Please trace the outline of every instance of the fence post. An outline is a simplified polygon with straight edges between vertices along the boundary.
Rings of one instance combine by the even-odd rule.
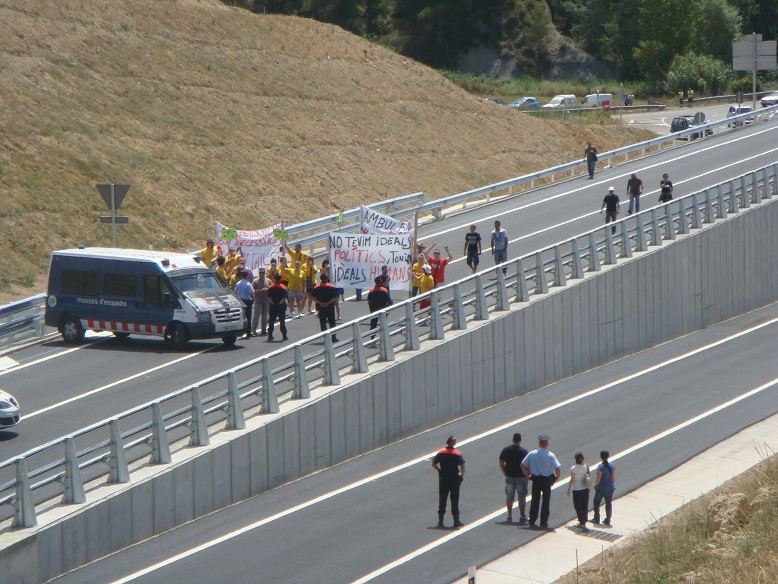
[[[562,259],[560,247],[559,245],[554,245],[555,259],[555,267],[554,282],[554,286],[566,286],[566,280],[564,272],[564,265]]]
[[[340,385],[340,379],[336,356],[330,334],[324,334],[322,337],[324,341],[324,376],[323,385]]]
[[[525,302],[529,301],[529,293],[527,281],[521,257],[515,260],[517,268],[517,281],[516,302]]]
[[[535,253],[536,271],[536,283],[535,294],[544,294],[548,293],[548,284],[546,280],[543,258],[539,251]]]
[[[710,193],[710,189],[705,189],[705,216],[704,223],[714,223],[713,207]]]
[[[768,171],[768,167],[764,167],[762,170],[762,200],[768,199],[772,199],[772,190],[771,185],[769,179]]]
[[[294,347],[294,382],[293,399],[310,399],[310,393],[304,357],[302,351],[301,345],[298,342]],[[361,340],[358,336],[357,340]]]
[[[76,456],[74,442],[72,437],[66,437],[64,443],[65,448],[64,475],[63,479],[64,485],[64,489],[63,504],[80,504],[86,502],[86,498],[82,479]]]
[[[694,192],[692,195],[692,212],[691,229],[697,229],[701,228],[702,224],[702,217],[700,212],[698,192]]]
[[[430,311],[430,331],[429,340],[441,340],[445,338],[445,334],[443,329],[438,298],[437,292],[433,289],[430,294],[431,305],[429,309]]]
[[[226,429],[231,430],[239,430],[245,428],[245,419],[240,400],[236,375],[235,371],[228,371],[227,376],[228,391],[227,394],[228,398],[227,409],[227,420]]]
[[[729,213],[737,213],[739,209],[739,206],[733,180],[728,180],[729,194],[729,207],[728,209]]]
[[[675,228],[669,203],[665,203],[664,207],[665,215],[665,235],[664,239],[669,240],[675,240],[676,238]]]
[[[685,198],[678,199],[679,217],[679,221],[678,234],[688,234],[689,230],[685,202]]]
[[[752,195],[749,195],[747,186],[746,175],[740,175],[741,191],[741,197],[742,201],[741,206],[745,209],[750,208],[751,200]]]
[[[130,482],[130,475],[123,446],[120,429],[117,418],[109,421],[110,433],[110,440],[109,483],[125,483]]]
[[[620,257],[624,258],[628,258],[632,257],[631,241],[629,237],[627,222],[626,220],[621,220],[621,253]]]
[[[496,272],[497,276],[496,285],[496,300],[495,311],[505,311],[510,309],[510,303],[508,297],[505,279],[505,275],[500,268]]]
[[[572,257],[572,262],[570,278],[573,279],[578,279],[582,278],[584,274],[582,264],[581,256],[577,241],[577,238],[571,239]]]
[[[642,252],[647,250],[647,241],[645,231],[645,227],[643,223],[643,216],[640,212],[636,216],[637,242],[636,250],[634,251]]]
[[[750,173],[751,179],[751,184],[752,188],[751,197],[751,203],[754,204],[758,203],[760,201],[759,188],[758,180],[757,171],[753,171]]]
[[[474,320],[488,320],[489,316],[483,282],[481,274],[477,274],[475,278],[476,287],[475,294],[475,309]]]
[[[408,302],[406,305],[405,328],[405,350],[412,351],[417,351],[420,347],[420,343],[416,325],[414,306],[414,302]]]
[[[265,413],[274,414],[280,412],[277,395],[273,381],[271,364],[267,358],[261,359],[262,365],[262,408]]]
[[[612,235],[611,226],[607,225],[604,230],[605,236],[605,265],[611,265],[617,263],[615,248]]]
[[[721,182],[716,186],[717,192],[717,202],[718,200],[716,217],[717,219],[724,218],[728,215],[725,206],[724,196]]]
[[[395,359],[391,337],[386,314],[386,311],[381,311],[378,316],[379,320],[379,361],[383,362],[394,361]]]
[[[27,528],[37,526],[37,519],[24,458],[20,457],[15,460],[16,472],[16,479],[14,507],[15,509],[13,526],[17,528]]]
[[[199,386],[196,385],[191,388],[191,407],[192,411],[191,420],[190,446],[200,447],[209,445],[209,439],[207,427],[204,416],[199,390]]]
[[[153,422],[152,423],[152,436],[151,443],[152,449],[151,464],[167,464],[171,463],[172,459],[160,406],[159,402],[155,401],[152,405]]]
[[[351,373],[367,373],[369,370],[367,363],[366,356],[358,321],[352,322],[352,364]]]
[[[453,288],[454,290],[454,295],[452,311],[453,323],[452,330],[463,330],[467,328],[461,291],[460,284],[456,283]]]
[[[600,261],[599,256],[599,252],[597,246],[594,232],[590,232],[588,236],[589,242],[589,254],[588,271],[593,272],[600,271],[601,269]]]

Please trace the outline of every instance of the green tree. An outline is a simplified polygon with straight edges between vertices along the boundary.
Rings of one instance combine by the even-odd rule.
[[[530,75],[539,76],[548,60],[549,53],[548,49],[553,28],[549,14],[539,0],[514,1],[504,18],[502,41],[501,45],[504,52],[511,54],[524,73]]]
[[[646,81],[660,87],[666,84],[667,73],[675,55],[685,53],[689,46],[694,25],[694,17],[698,12],[699,0],[639,0],[638,19],[638,27],[640,39],[633,53],[641,74]]]
[[[317,20],[337,25],[345,29],[358,34],[362,32],[361,6],[362,0],[308,0],[308,8],[311,16]]]
[[[700,0],[694,22],[694,34],[690,44],[691,49],[696,53],[707,55],[722,61],[731,61],[732,52],[731,44],[741,33],[741,26],[742,20],[738,9],[728,4],[726,0]],[[715,34],[710,33],[715,30]]]
[[[729,90],[735,76],[729,64],[707,55],[701,55],[691,52],[684,55],[679,55],[674,58],[667,75],[667,88],[672,94],[692,88],[697,95],[712,95],[721,94]]]

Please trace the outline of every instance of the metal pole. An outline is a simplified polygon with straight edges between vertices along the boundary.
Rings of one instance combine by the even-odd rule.
[[[755,112],[756,110],[756,83],[757,61],[757,40],[756,33],[752,33],[753,47],[753,59],[752,82],[752,111]]]
[[[115,187],[114,183],[111,183],[111,203],[112,243],[112,247],[115,248],[117,247],[116,236],[116,214],[115,191]]]

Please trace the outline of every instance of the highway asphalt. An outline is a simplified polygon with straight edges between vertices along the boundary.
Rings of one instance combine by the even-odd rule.
[[[281,487],[163,534],[61,577],[57,582],[215,582],[228,578],[237,582],[451,582],[463,576],[470,565],[483,565],[545,534],[504,522],[503,482],[496,459],[515,430],[525,435],[524,446],[534,448],[537,434],[547,433],[564,469],[570,469],[575,451],[581,451],[593,462],[602,448],[611,451],[617,470],[619,498],[751,425],[778,413],[778,364],[771,357],[771,342],[778,330],[778,303],[633,355],[468,416]],[[428,461],[449,434],[455,434],[468,465],[460,502],[465,529],[436,529],[437,478]],[[574,518],[572,503],[557,490],[552,497],[550,526],[558,529]]]
[[[219,342],[192,342],[187,350],[179,352],[169,348],[158,338],[131,337],[125,344],[108,335],[75,348],[56,340],[5,355],[0,373],[0,386],[20,399],[24,419],[16,428],[0,432],[0,461],[9,459],[31,448],[143,403],[280,347],[280,343],[266,343],[260,338],[242,341],[233,349],[224,349]],[[604,217],[599,213],[602,197],[612,183],[622,195],[630,172],[636,172],[644,181],[643,209],[657,204],[659,178],[663,172],[668,172],[678,194],[691,192],[774,162],[778,149],[775,145],[778,125],[769,124],[744,128],[703,141],[597,172],[593,180],[580,178],[556,184],[450,216],[444,220],[423,226],[419,231],[425,243],[448,243],[455,259],[446,272],[449,282],[469,273],[463,257],[464,235],[470,223],[475,223],[484,240],[483,265],[493,265],[488,240],[495,219],[500,219],[510,236],[509,257],[529,253],[600,225]],[[290,339],[295,341],[318,332],[318,322],[314,314],[290,322]],[[342,304],[343,322],[368,312],[366,302],[349,301]]]

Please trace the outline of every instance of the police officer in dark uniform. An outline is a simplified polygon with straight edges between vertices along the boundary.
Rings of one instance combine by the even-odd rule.
[[[367,295],[368,306],[371,313],[376,312],[387,307],[392,303],[389,291],[384,285],[384,279],[381,275],[374,279],[375,286],[371,288]],[[370,328],[374,330],[377,326],[379,320],[378,316],[371,319]]]
[[[284,341],[288,340],[286,323],[287,293],[287,288],[282,282],[282,275],[277,273],[274,277],[274,282],[268,289],[267,293],[269,305],[269,324],[267,341],[272,343],[273,339],[274,326],[277,319],[280,321],[280,328]]]
[[[446,447],[440,450],[431,461],[432,466],[439,474],[439,492],[438,527],[444,527],[444,518],[446,510],[447,500],[450,496],[452,513],[454,520],[454,528],[465,526],[460,520],[459,503],[459,496],[460,486],[465,473],[465,461],[460,451],[455,448],[457,439],[451,435],[446,442]]]

